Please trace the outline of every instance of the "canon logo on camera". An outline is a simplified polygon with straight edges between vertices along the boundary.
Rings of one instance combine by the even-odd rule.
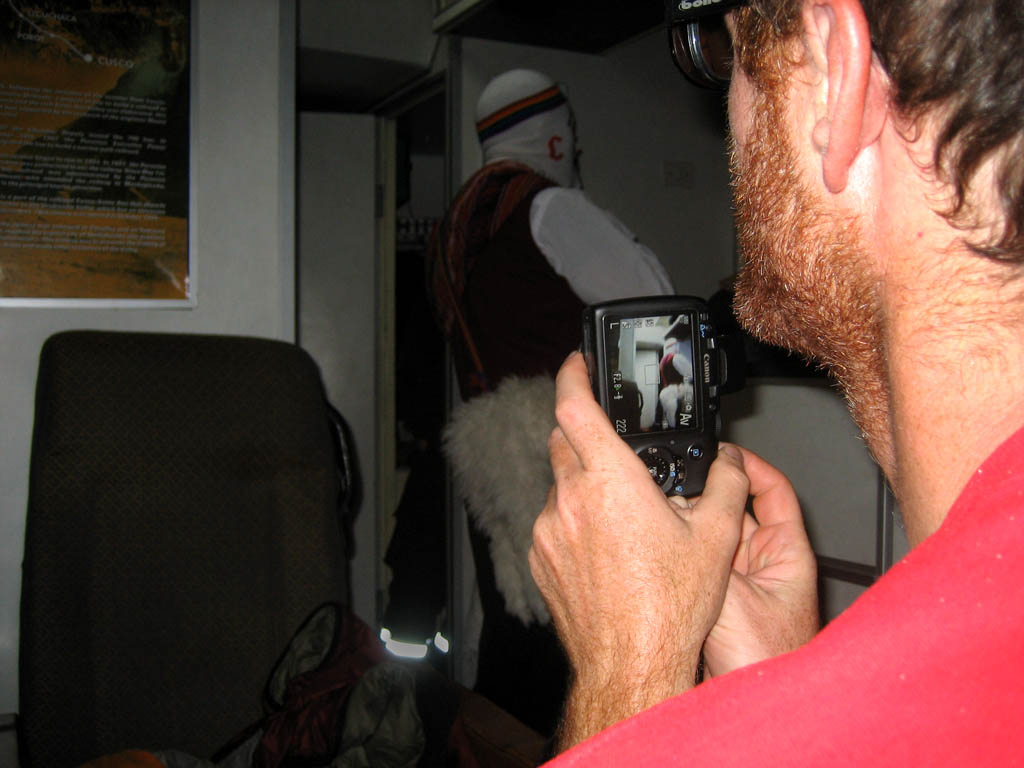
[[[721,0],[681,0],[678,6],[679,11],[684,11],[707,6],[715,5],[723,1]]]

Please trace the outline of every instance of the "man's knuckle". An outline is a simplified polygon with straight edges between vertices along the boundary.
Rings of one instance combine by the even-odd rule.
[[[572,397],[561,397],[556,400],[555,407],[555,415],[556,421],[560,424],[566,423],[572,421],[575,417],[575,413],[578,407],[576,400]]]

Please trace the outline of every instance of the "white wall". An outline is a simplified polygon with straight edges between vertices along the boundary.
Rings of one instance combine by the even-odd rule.
[[[0,457],[0,712],[17,711],[18,609],[36,367],[41,344],[53,332],[73,328],[226,333],[289,339],[294,338],[294,65],[295,31],[294,4],[275,0],[246,0],[244,14],[233,0],[206,0],[193,4],[199,31],[197,80],[194,84],[198,122],[194,145],[198,155],[195,256],[197,261],[198,303],[192,310],[79,310],[0,308],[0,423],[3,427]]]

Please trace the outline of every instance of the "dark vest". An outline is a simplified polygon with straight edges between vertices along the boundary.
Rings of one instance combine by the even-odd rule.
[[[510,374],[528,377],[545,373],[554,376],[566,356],[580,345],[582,303],[564,278],[557,274],[532,239],[529,223],[530,208],[534,195],[523,200],[477,256],[472,270],[467,278],[461,304],[463,314],[479,353],[490,389]],[[451,337],[459,385],[464,400],[473,394],[470,382],[473,365],[461,334],[455,331]]]

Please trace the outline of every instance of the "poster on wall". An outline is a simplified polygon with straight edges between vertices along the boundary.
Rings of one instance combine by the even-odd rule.
[[[193,260],[190,256],[190,0],[0,0],[0,304],[165,304],[190,306],[194,300]]]

